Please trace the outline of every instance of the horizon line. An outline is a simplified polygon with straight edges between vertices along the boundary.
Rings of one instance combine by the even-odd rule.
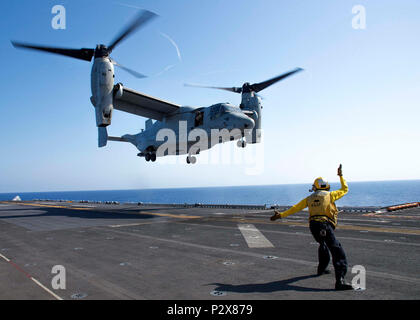
[[[76,190],[60,190],[38,191],[20,191],[4,192],[0,192],[0,194],[35,193],[63,192],[92,192],[115,191],[121,191],[144,190],[153,190],[176,189],[193,189],[208,188],[212,188],[249,187],[275,186],[286,185],[303,185],[312,184],[312,182],[306,182],[302,183],[298,183],[268,184],[244,185],[237,185],[215,186],[200,186],[178,187],[145,187],[141,188],[121,189],[98,189]],[[416,181],[420,181],[420,179],[403,179],[401,180],[398,179],[394,180],[378,180],[356,181],[350,181],[346,180],[347,183],[358,183],[381,182],[389,182]],[[339,180],[338,182],[330,182],[336,184],[340,184]]]

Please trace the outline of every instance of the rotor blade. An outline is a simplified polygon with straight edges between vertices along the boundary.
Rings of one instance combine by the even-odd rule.
[[[267,80],[263,82],[252,84],[251,86],[253,90],[253,91],[257,92],[261,91],[266,88],[277,82],[282,80],[298,72],[303,71],[303,69],[301,68],[297,68],[295,69],[283,74],[271,79]]]
[[[184,84],[184,86],[191,87],[209,88],[213,89],[217,89],[224,90],[236,93],[240,93],[242,92],[242,88],[240,87],[222,87],[206,86],[195,84]]]
[[[145,10],[141,10],[137,16],[119,35],[119,36],[114,39],[108,47],[110,53],[114,49],[117,44],[118,44],[137,29],[144,25],[149,21],[158,16],[154,13],[150,11]]]
[[[129,73],[135,77],[140,79],[142,78],[146,78],[147,76],[131,69],[125,67],[121,65],[116,65],[120,68],[124,70]]]
[[[147,76],[138,72],[128,68],[120,64],[113,59],[110,59],[113,64],[118,67],[124,70],[132,75],[137,78],[146,78]]]
[[[77,49],[59,48],[53,47],[41,46],[11,41],[12,45],[16,48],[22,48],[36,50],[43,51],[51,53],[58,54],[87,61],[91,61],[92,58],[94,54],[94,49],[86,49],[88,48]]]

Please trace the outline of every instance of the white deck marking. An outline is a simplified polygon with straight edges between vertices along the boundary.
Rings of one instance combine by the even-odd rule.
[[[238,224],[238,227],[245,239],[247,243],[250,248],[263,248],[274,247],[272,243],[253,225],[251,224]]]
[[[37,280],[35,278],[31,277],[31,280],[35,282],[38,286],[45,290],[45,291],[51,295],[56,299],[59,300],[63,300],[63,298],[61,298],[61,297],[57,295],[41,283]]]
[[[4,255],[0,254],[0,257],[6,261],[6,262],[10,262],[10,260],[6,257]]]
[[[29,274],[21,268],[6,257],[4,255],[0,254],[0,258],[4,259],[7,262],[12,265],[15,269],[24,274],[41,288],[58,300],[63,300],[62,298],[53,292],[41,283],[36,279],[34,278]]]
[[[170,239],[160,238],[152,236],[142,234],[123,231],[116,229],[106,229],[103,227],[98,227],[98,229],[103,230],[110,230],[114,233],[138,238],[151,240],[155,242],[157,241],[183,246],[195,248],[199,248],[201,250],[207,250],[225,252],[225,253],[242,255],[245,256],[260,259],[264,257],[262,254],[250,251],[240,251],[236,249],[232,249],[216,247],[210,246]],[[407,276],[396,275],[382,272],[369,271],[369,275],[387,280],[391,279],[401,281],[412,283],[420,284],[420,278],[415,278]],[[277,256],[275,260],[271,261],[280,261],[294,263],[307,266],[313,268],[319,263],[316,261],[310,261],[285,257]],[[371,270],[375,267],[366,266],[366,270]]]

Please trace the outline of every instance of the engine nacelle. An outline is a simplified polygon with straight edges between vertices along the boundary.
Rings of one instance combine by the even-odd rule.
[[[98,104],[96,107],[96,102],[93,96],[90,99],[93,106],[94,106],[95,110],[95,115],[97,127],[105,127],[111,124],[112,114],[113,108],[113,104]]]
[[[99,127],[105,127],[111,124],[113,105],[114,74],[114,68],[110,59],[106,57],[102,57],[98,58],[95,58],[91,74],[91,86],[92,94],[91,101],[95,108],[96,124]]]
[[[96,123],[98,127],[105,127],[111,124],[112,117],[113,105],[112,103],[108,104],[104,104],[98,107],[95,107]]]
[[[261,103],[261,99],[256,95],[252,92],[243,92],[242,95],[241,108],[242,110],[251,111],[252,113],[251,118],[255,121],[255,125],[251,133],[251,136],[246,141],[252,144],[261,142],[261,110],[262,108]]]

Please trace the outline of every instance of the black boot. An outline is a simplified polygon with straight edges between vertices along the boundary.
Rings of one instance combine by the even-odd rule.
[[[325,274],[329,274],[332,272],[329,270],[325,267],[326,268],[320,268],[318,265],[317,272],[317,276],[320,276]]]
[[[336,282],[335,286],[335,290],[354,290],[353,286],[350,284],[345,282],[344,278],[340,277]]]

